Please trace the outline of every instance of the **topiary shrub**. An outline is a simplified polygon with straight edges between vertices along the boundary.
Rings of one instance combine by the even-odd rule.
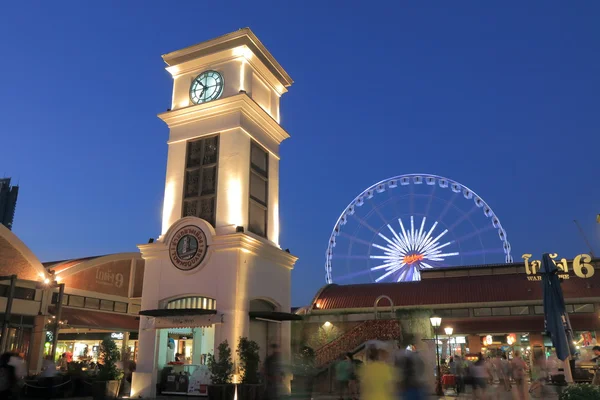
[[[574,384],[570,385],[563,390],[559,397],[559,400],[600,400],[600,387],[585,383],[583,384]]]
[[[236,352],[240,361],[240,367],[242,374],[241,379],[241,383],[246,384],[259,384],[259,363],[260,365],[259,347],[257,343],[245,337],[241,337],[238,344]]]
[[[231,350],[227,341],[223,341],[218,347],[217,351],[218,355],[218,359],[216,359],[214,355],[208,354],[207,362],[208,368],[211,374],[211,381],[213,385],[222,385],[231,383],[233,374],[233,364],[231,356]]]
[[[114,340],[110,339],[105,339],[101,342],[99,351],[102,362],[97,378],[100,381],[120,380],[123,376],[123,371],[117,368],[116,363],[120,358],[120,352]]]

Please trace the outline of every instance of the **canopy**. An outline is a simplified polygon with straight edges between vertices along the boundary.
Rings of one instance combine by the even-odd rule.
[[[560,285],[560,280],[557,274],[558,270],[554,262],[547,252],[543,256],[540,272],[542,276],[544,316],[545,320],[545,329],[551,337],[552,343],[556,350],[557,357],[563,361],[576,352],[572,347],[573,339],[572,330],[567,312],[565,306],[562,289]]]

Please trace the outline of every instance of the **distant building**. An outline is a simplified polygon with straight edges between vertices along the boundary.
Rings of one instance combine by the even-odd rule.
[[[11,178],[0,178],[0,224],[5,225],[8,229],[12,229],[19,187],[10,185]]]

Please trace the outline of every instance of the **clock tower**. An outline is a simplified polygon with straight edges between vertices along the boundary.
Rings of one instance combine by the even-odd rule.
[[[291,78],[249,28],[241,30],[162,56],[173,79],[172,108],[158,116],[169,126],[168,154],[161,236],[153,243],[139,246],[145,265],[140,323],[138,363],[132,386],[132,396],[153,397],[160,370],[167,367],[173,330],[189,329],[194,342],[185,351],[185,360],[201,369],[206,355],[213,354],[219,343],[226,340],[234,350],[240,337],[249,337],[261,346],[261,361],[265,358],[269,345],[280,345],[284,359],[289,357],[290,320],[295,318],[290,312],[291,271],[297,259],[279,247],[279,145],[290,136],[280,125],[280,98],[292,84]]]

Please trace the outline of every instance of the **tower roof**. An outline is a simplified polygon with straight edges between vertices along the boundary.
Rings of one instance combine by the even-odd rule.
[[[174,66],[200,57],[246,45],[254,54],[275,76],[284,87],[289,87],[293,82],[293,80],[262,43],[250,28],[242,28],[237,31],[179,50],[163,55],[162,58],[168,66]]]

